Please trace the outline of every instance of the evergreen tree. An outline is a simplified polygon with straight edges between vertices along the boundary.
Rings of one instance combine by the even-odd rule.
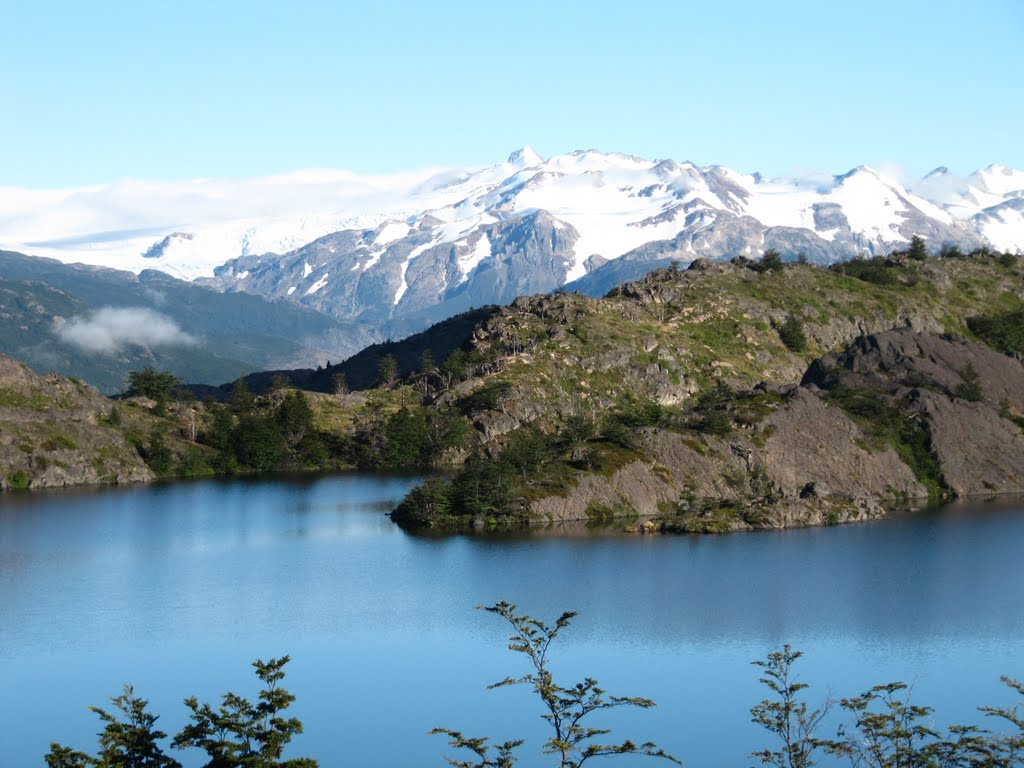
[[[238,415],[250,413],[255,405],[255,399],[248,387],[246,377],[241,377],[234,384],[231,395],[228,402],[231,410]]]
[[[764,252],[759,263],[754,264],[754,270],[762,272],[778,272],[783,270],[785,265],[779,252],[774,249],[769,249]]]
[[[149,365],[141,371],[133,371],[129,373],[129,388],[126,394],[133,396],[147,397],[158,402],[165,402],[171,399],[177,387],[181,385],[180,380],[169,372],[156,370]]]
[[[171,469],[173,454],[167,445],[165,432],[161,429],[156,428],[150,433],[149,440],[143,451],[143,457],[147,465],[158,475],[166,475]]]
[[[295,450],[306,435],[314,431],[312,410],[304,393],[300,391],[296,391],[287,394],[276,409],[274,418],[290,450]]]
[[[801,353],[805,351],[807,346],[807,341],[802,322],[799,318],[792,314],[788,314],[778,331],[780,339],[789,350],[796,353]]]
[[[378,369],[377,384],[380,388],[387,389],[392,389],[397,381],[398,371],[398,366],[397,361],[393,354],[388,353],[381,358],[378,364]]]
[[[280,429],[273,419],[255,414],[249,414],[240,418],[233,432],[232,440],[235,454],[238,460],[255,471],[266,471],[275,467],[282,460],[286,448],[284,438]]]
[[[924,239],[918,235],[913,235],[911,241],[909,248],[907,250],[907,257],[913,260],[920,261],[926,260],[928,256],[928,250]]]

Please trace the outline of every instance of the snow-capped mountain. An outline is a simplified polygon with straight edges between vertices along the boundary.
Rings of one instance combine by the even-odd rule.
[[[310,305],[335,316],[413,328],[472,305],[510,300],[516,295],[570,284],[597,293],[662,261],[758,255],[769,247],[825,263],[862,254],[886,252],[921,234],[934,248],[946,242],[968,248],[983,245],[1016,252],[1024,248],[1024,172],[994,165],[960,180],[941,168],[909,186],[886,172],[862,166],[840,176],[769,179],[728,169],[583,150],[545,159],[528,146],[495,165],[371,177],[333,171],[308,171],[246,182],[206,181],[162,185],[136,182],[64,192],[0,190],[0,245],[41,255],[131,269],[156,268],[187,279],[200,279],[223,290],[240,290]]]

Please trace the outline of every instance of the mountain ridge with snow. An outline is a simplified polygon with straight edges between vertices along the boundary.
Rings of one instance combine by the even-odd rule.
[[[822,263],[894,249],[920,234],[935,248],[944,244],[1021,252],[1024,247],[1024,172],[994,164],[961,179],[941,167],[908,186],[887,171],[861,165],[841,175],[771,179],[726,168],[583,149],[545,159],[527,145],[496,165],[371,176],[320,169],[240,182],[206,180],[168,185],[134,181],[76,190],[0,190],[0,246],[44,256],[139,271],[150,268],[224,289],[303,303],[337,317],[376,323],[411,317],[410,329],[471,306],[508,301],[522,293],[544,291],[579,282],[607,288],[623,270],[642,270],[644,263],[757,255],[770,247]]]

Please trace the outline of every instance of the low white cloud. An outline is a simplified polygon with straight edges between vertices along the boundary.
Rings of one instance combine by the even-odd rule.
[[[150,347],[169,346],[192,346],[198,343],[196,339],[181,329],[171,318],[148,308],[125,308],[103,307],[87,317],[78,317],[67,320],[57,317],[54,322],[54,332],[63,341],[88,352],[104,354],[113,354],[132,344]]]

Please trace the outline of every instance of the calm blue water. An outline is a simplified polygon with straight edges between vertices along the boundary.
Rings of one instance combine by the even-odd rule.
[[[692,766],[748,766],[748,753],[772,743],[749,722],[749,707],[763,697],[751,662],[787,642],[807,653],[800,670],[813,698],[858,694],[873,684],[902,679],[913,684],[915,701],[936,706],[938,724],[982,721],[974,707],[1015,703],[998,675],[1024,676],[1024,513],[1012,507],[965,508],[857,526],[713,537],[562,536],[511,539],[425,538],[404,535],[384,514],[416,479],[351,475],[299,480],[200,482],[119,490],[0,496],[0,762],[4,767],[39,766],[51,740],[93,751],[98,722],[86,706],[101,704],[129,681],[162,717],[159,725],[173,734],[185,723],[185,695],[215,700],[225,690],[256,697],[250,660],[292,654],[285,686],[298,696],[294,711],[307,727],[289,754],[313,756],[324,766],[442,766],[448,747],[425,731],[440,725],[502,740],[525,735],[524,762],[538,766],[543,724],[525,689],[484,690],[489,682],[526,672],[521,659],[505,650],[506,628],[475,605],[506,599],[547,620],[570,608],[582,613],[553,649],[554,669],[566,681],[590,674],[612,693],[649,696],[660,704],[656,710],[614,715],[617,734],[657,742]],[[200,765],[201,754],[177,753],[187,765]]]

